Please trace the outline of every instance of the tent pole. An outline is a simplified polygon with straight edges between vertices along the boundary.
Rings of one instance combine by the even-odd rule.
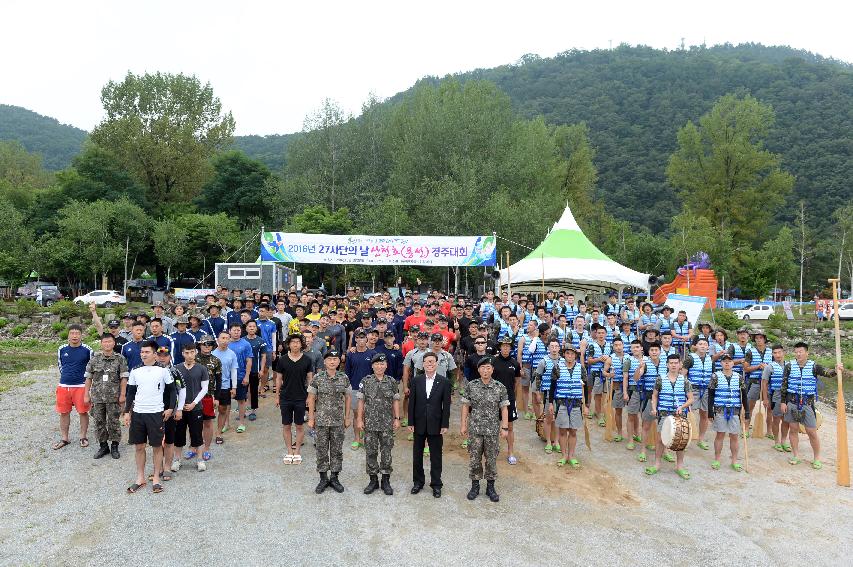
[[[508,295],[511,299],[512,294],[511,289],[510,265],[510,253],[508,250],[506,253],[507,279]]]
[[[544,307],[545,297],[545,273],[544,256],[544,252],[541,257],[542,278],[541,281],[542,287],[541,298],[542,304]]]

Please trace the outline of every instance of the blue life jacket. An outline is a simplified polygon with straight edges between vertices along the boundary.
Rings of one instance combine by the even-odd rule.
[[[714,405],[729,408],[741,408],[741,375],[733,371],[731,378],[727,379],[721,370],[715,373],[717,380],[717,387],[715,390]]]
[[[556,388],[556,398],[559,399],[567,398],[572,399],[581,399],[583,395],[582,368],[579,362],[576,362],[571,370],[567,366],[565,361],[561,361],[560,372]]]
[[[544,362],[544,369],[541,380],[540,391],[546,392],[550,391],[552,380],[552,373],[554,368],[555,362],[550,356],[546,356],[543,358]],[[565,366],[565,362],[561,357],[556,361],[564,366]]]
[[[645,363],[645,370],[642,379],[643,391],[654,391],[655,382],[659,374],[659,366],[654,364],[650,357],[644,355],[643,360]]]
[[[683,375],[679,374],[676,379],[675,385],[670,381],[669,377],[665,375],[661,377],[661,388],[658,394],[658,411],[666,411],[672,413],[679,407],[686,402],[685,383],[685,379]]]
[[[769,364],[772,360],[772,349],[766,346],[763,354],[759,353],[758,349],[753,346],[750,347],[751,355],[751,360],[750,367],[762,363]],[[748,379],[757,381],[761,379],[762,373],[761,368],[751,371]]]
[[[635,373],[641,361],[642,360],[630,355],[629,372],[628,387],[637,387],[638,383],[635,377]]]
[[[618,326],[610,327],[606,325],[604,326],[606,333],[605,339],[607,344],[611,345],[614,338],[616,336],[619,334],[619,330]]]
[[[794,393],[798,396],[815,396],[817,392],[817,379],[814,373],[815,362],[808,359],[802,369],[797,362],[793,361],[789,363],[788,387],[787,392]]]
[[[717,341],[713,341],[710,345],[709,352],[713,355],[715,355],[722,351],[727,351],[731,345],[730,341],[726,341],[724,345],[721,346]],[[722,370],[722,364],[720,359],[714,360],[714,371],[718,371]]]
[[[692,365],[688,371],[688,377],[691,384],[696,386],[703,390],[708,386],[713,369],[713,361],[708,353],[703,360],[697,353],[691,353]]]
[[[784,367],[780,364],[772,360],[769,364],[770,364],[772,371],[768,385],[768,389],[770,394],[781,389],[784,371]]]
[[[522,354],[522,361],[525,363],[530,365],[531,369],[536,369],[539,363],[547,354],[547,349],[543,341],[538,336],[533,338],[532,342],[535,344],[535,349],[531,354],[527,340],[528,341],[530,337],[526,336]]]
[[[624,376],[623,372],[625,359],[629,358],[623,354],[622,356],[618,356],[614,354],[611,357],[611,370],[615,373],[611,381],[620,383],[623,382]],[[628,364],[630,365],[630,361]]]
[[[677,319],[673,324],[673,333],[683,336],[688,336],[690,329],[690,323],[687,319],[682,323],[678,324]],[[673,340],[673,345],[679,345],[683,344],[686,340],[675,338]]]
[[[572,329],[569,335],[571,339],[572,346],[577,349],[580,348],[581,341],[585,340],[588,342],[590,341],[590,337],[585,331],[581,334],[576,331]]]
[[[587,347],[587,358],[596,358],[602,356],[609,356],[611,353],[611,349],[609,345],[605,343],[603,347],[594,341]],[[602,371],[605,363],[604,361],[601,361],[589,364],[589,371]]]
[[[736,362],[745,358],[746,353],[751,349],[751,345],[747,344],[744,348],[738,343],[734,343],[731,345],[734,353],[732,357],[733,361]]]

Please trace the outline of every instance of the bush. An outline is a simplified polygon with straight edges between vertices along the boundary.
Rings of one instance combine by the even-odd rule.
[[[11,334],[13,337],[17,337],[27,330],[28,326],[24,324],[19,324],[12,328]]]
[[[69,333],[67,328],[59,332],[59,338],[64,341],[65,340],[67,340],[68,336]]]
[[[88,308],[83,304],[78,304],[68,300],[62,300],[53,304],[50,309],[50,312],[55,315],[59,315],[63,319],[69,319],[73,317],[82,316],[88,312]]]
[[[733,312],[720,310],[714,313],[714,318],[717,325],[728,330],[736,330],[740,325],[740,321]]]
[[[785,329],[788,325],[788,321],[785,315],[778,313],[774,313],[769,316],[767,323],[767,326],[771,328],[781,329]]]
[[[65,324],[60,322],[56,322],[51,325],[51,329],[56,333],[60,332],[66,328]]]
[[[16,301],[16,313],[20,316],[24,317],[28,317],[40,312],[42,309],[34,300],[24,299],[20,299]]]
[[[8,319],[0,317],[0,329],[4,328],[8,323],[9,322]]]

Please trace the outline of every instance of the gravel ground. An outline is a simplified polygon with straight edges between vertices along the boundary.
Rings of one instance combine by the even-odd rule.
[[[342,479],[346,492],[315,495],[314,451],[309,439],[304,449],[305,460],[302,466],[283,466],[280,419],[271,399],[264,400],[257,420],[245,434],[227,433],[225,445],[216,448],[207,473],[183,469],[161,494],[124,492],[135,476],[131,450],[123,445],[121,459],[92,460],[95,447],[82,450],[76,442],[77,418],[72,418],[72,445],[54,453],[49,447],[58,437],[58,420],[53,410],[53,390],[59,375],[53,370],[24,373],[37,382],[0,396],[0,407],[6,426],[0,437],[0,454],[6,464],[0,492],[0,565],[178,564],[194,565],[331,564],[421,565],[469,562],[497,565],[576,565],[643,564],[792,565],[806,560],[815,565],[849,565],[853,536],[853,491],[835,486],[835,423],[830,409],[822,433],[825,469],[814,472],[808,465],[792,466],[764,440],[750,443],[750,474],[710,470],[711,455],[691,445],[686,462],[694,477],[689,481],[680,480],[669,463],[656,477],[645,477],[643,468],[623,446],[603,443],[602,430],[593,425],[593,454],[581,447],[579,457],[585,466],[579,471],[558,469],[543,452],[529,422],[519,423],[518,466],[509,466],[502,451],[498,483],[502,502],[493,505],[484,497],[468,503],[467,455],[456,432],[445,443],[444,497],[436,501],[428,491],[410,496],[410,444],[400,432],[394,452],[393,497],[360,493],[366,482],[363,451],[352,452],[346,443]],[[452,431],[458,432],[458,408],[455,404]]]

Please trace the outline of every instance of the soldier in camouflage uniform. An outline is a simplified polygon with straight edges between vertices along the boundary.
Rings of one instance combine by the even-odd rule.
[[[377,475],[382,472],[381,489],[387,495],[393,495],[393,489],[390,484],[390,475],[392,471],[392,451],[394,443],[394,433],[400,425],[399,394],[396,381],[384,373],[387,369],[387,356],[382,353],[377,353],[371,358],[373,373],[362,380],[358,394],[358,422],[357,427],[365,432],[366,466],[370,481],[364,490],[364,494],[371,494],[380,486]]]
[[[480,480],[483,476],[483,459],[485,455],[485,477],[487,481],[487,494],[492,502],[499,502],[499,497],[495,490],[494,484],[497,474],[496,461],[500,446],[499,438],[506,438],[508,434],[508,410],[509,402],[507,390],[502,383],[492,378],[494,367],[492,357],[487,356],[480,360],[477,368],[481,379],[469,381],[464,390],[462,401],[461,434],[469,439],[469,463],[472,486],[466,498],[473,500],[478,496],[480,489]]]
[[[344,429],[350,427],[350,409],[352,388],[349,379],[345,373],[339,370],[341,359],[338,350],[328,350],[324,356],[324,369],[316,373],[307,389],[307,401],[309,410],[308,427],[316,431],[317,470],[321,476],[315,491],[319,495],[330,485],[337,493],[344,492],[344,487],[339,483],[338,475],[342,468]]]
[[[96,353],[90,358],[85,371],[85,402],[92,404],[91,414],[100,446],[94,458],[99,459],[110,453],[115,460],[120,457],[118,446],[121,439],[121,429],[119,419],[124,399],[129,372],[126,359],[114,351],[115,339],[111,333],[103,333],[101,340],[101,351]],[[107,447],[109,441],[112,447]]]
[[[202,334],[197,341],[199,352],[196,358],[197,363],[207,368],[209,377],[207,394],[202,398],[203,432],[204,449],[202,455],[203,461],[211,460],[210,446],[213,439],[213,423],[215,418],[216,394],[221,387],[222,375],[222,368],[221,361],[211,353],[216,346],[216,339],[208,334]]]

